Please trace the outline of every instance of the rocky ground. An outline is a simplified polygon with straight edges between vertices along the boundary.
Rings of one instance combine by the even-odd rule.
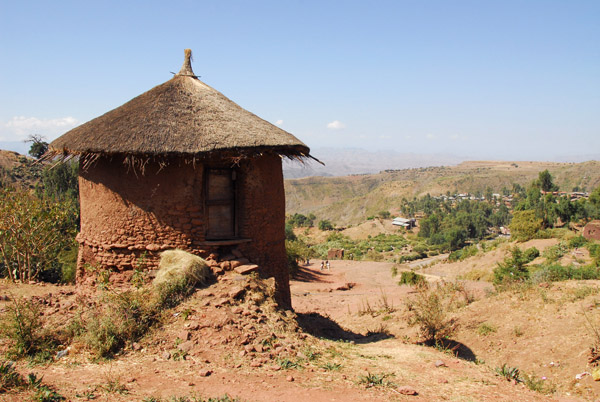
[[[454,312],[460,324],[455,340],[472,353],[456,356],[456,352],[420,345],[416,329],[407,324],[406,300],[415,295],[412,287],[397,285],[391,274],[392,263],[333,261],[330,271],[320,271],[320,261],[312,261],[290,282],[295,312],[278,310],[273,302],[271,282],[229,272],[219,281],[194,293],[187,301],[165,314],[162,326],[154,328],[144,337],[111,360],[96,360],[78,341],[71,344],[66,355],[47,364],[31,365],[25,360],[17,362],[18,371],[24,374],[33,372],[71,401],[136,401],[197,395],[212,397],[228,394],[243,401],[330,401],[433,400],[480,401],[595,400],[600,394],[597,384],[588,375],[577,381],[574,375],[588,371],[587,358],[592,339],[586,325],[586,315],[593,321],[598,317],[597,282],[563,283],[544,288],[495,294],[486,282],[468,282],[474,301]],[[13,297],[33,297],[41,307],[46,325],[59,325],[73,319],[89,296],[70,286],[34,285],[15,285],[0,281],[0,295],[9,299],[0,301],[0,309],[5,313]],[[505,363],[551,383],[556,393],[549,395],[527,389],[524,384],[510,382],[495,374],[495,368]],[[30,391],[0,393],[1,401],[23,401],[30,395]],[[485,321],[492,329],[484,335],[478,330]],[[4,339],[0,347],[5,351],[10,344]],[[440,277],[432,273],[427,278],[436,282]]]

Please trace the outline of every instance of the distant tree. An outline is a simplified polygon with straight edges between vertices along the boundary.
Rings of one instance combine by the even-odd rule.
[[[536,211],[532,210],[525,210],[521,211],[515,211],[511,222],[509,226],[512,236],[519,241],[526,241],[534,238],[542,227],[542,219],[537,217],[536,216]]]
[[[549,192],[558,191],[558,186],[553,183],[553,179],[552,176],[548,170],[547,169],[539,173],[538,182],[540,189],[545,192]]]
[[[320,220],[318,224],[318,228],[323,231],[329,230],[333,230],[333,226],[331,222],[328,220]]]
[[[44,140],[42,136],[35,134],[31,134],[25,142],[31,142],[32,144],[29,151],[29,155],[38,159],[47,151],[49,144]]]
[[[392,214],[388,211],[380,211],[378,214],[378,216],[382,219],[389,219],[391,215]]]

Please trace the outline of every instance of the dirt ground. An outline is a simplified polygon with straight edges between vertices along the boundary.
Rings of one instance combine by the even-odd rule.
[[[462,326],[454,339],[472,351],[470,357],[459,356],[419,344],[416,329],[407,324],[406,300],[414,294],[414,288],[398,285],[391,274],[393,263],[331,261],[331,271],[320,271],[320,260],[313,260],[290,282],[295,313],[275,310],[270,301],[257,301],[253,279],[231,275],[196,293],[167,317],[163,327],[153,330],[137,344],[110,360],[95,360],[77,344],[72,345],[68,355],[47,365],[29,366],[25,360],[17,363],[20,373],[34,372],[71,401],[141,401],[148,398],[200,395],[212,398],[226,394],[244,401],[426,401],[439,400],[462,401],[558,401],[597,400],[600,396],[599,389],[589,375],[575,381],[575,374],[589,372],[587,357],[591,340],[585,317],[598,318],[597,294],[600,283],[591,281],[554,284],[548,287],[495,294],[488,282],[465,282],[476,301],[454,313]],[[78,297],[75,288],[67,286],[16,285],[0,282],[0,295],[36,295],[51,301],[44,309],[46,320],[68,320]],[[496,375],[494,369],[505,363],[552,383],[557,392],[549,396],[529,390],[522,384],[514,384]],[[445,264],[437,263],[425,269],[429,281],[441,281],[438,270]],[[0,394],[0,401],[26,401],[26,393]],[[368,386],[363,379],[370,375],[385,379],[380,386]],[[492,329],[484,336],[479,329],[485,321]],[[6,311],[10,301],[0,301],[0,311]],[[238,297],[241,288],[247,293]],[[6,350],[6,340],[0,346]],[[187,354],[179,353],[185,347]]]

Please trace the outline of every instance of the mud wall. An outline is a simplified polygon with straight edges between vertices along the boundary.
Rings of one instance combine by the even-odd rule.
[[[281,158],[276,155],[263,155],[262,157],[252,160],[252,163],[242,165],[244,168],[240,178],[240,224],[239,228],[241,237],[253,239],[250,243],[241,244],[239,248],[246,257],[260,266],[262,276],[275,278],[276,296],[279,303],[288,307],[292,306],[289,285],[289,274],[285,246],[285,198]]]
[[[584,228],[583,235],[586,239],[595,240],[600,240],[600,220],[596,220],[588,223]]]
[[[205,236],[204,182],[203,178],[204,166],[231,166],[231,162],[212,159],[192,164],[176,158],[165,165],[149,162],[142,173],[123,164],[122,158],[99,158],[92,167],[81,171],[79,179],[81,211],[81,230],[77,238],[80,245],[78,264],[78,279],[83,280],[86,275],[86,267],[102,267],[118,272],[121,280],[128,280],[133,273],[133,268],[155,269],[158,264],[160,251],[170,249],[182,249],[206,258],[210,253],[223,254],[230,252],[231,246],[207,246]],[[281,160],[278,155],[264,155],[257,158],[244,160],[239,164],[236,195],[237,199],[237,221],[239,237],[252,240],[236,247],[250,260],[260,266],[260,275],[264,277],[275,277],[277,299],[284,306],[291,306],[284,231],[285,201]]]

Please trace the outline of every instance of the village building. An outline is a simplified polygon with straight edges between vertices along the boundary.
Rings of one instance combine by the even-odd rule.
[[[132,276],[134,268],[155,269],[162,250],[179,249],[225,264],[233,259],[256,264],[261,277],[275,277],[275,298],[284,306],[291,306],[284,231],[285,205],[282,169],[282,158],[310,158],[309,148],[294,136],[249,112],[198,79],[191,67],[191,51],[186,49],[183,67],[172,79],[142,94],[121,106],[71,130],[51,143],[47,157],[80,158],[79,184],[81,213],[81,229],[79,235],[78,280],[85,279],[85,267],[101,267],[112,270],[116,277],[126,280]]]

